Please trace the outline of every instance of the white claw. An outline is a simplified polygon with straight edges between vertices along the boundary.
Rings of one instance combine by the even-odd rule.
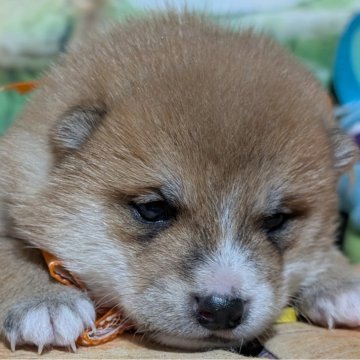
[[[70,346],[73,352],[76,353],[77,349],[76,345],[74,341],[73,340],[70,344]]]
[[[93,321],[90,325],[92,332],[95,333],[96,331],[96,326],[94,322]]]
[[[328,329],[330,329],[330,330],[334,328],[334,321],[332,317],[330,315],[327,320]]]
[[[44,346],[45,345],[41,344],[39,345],[38,346],[38,355],[41,355],[43,351]]]
[[[10,347],[12,352],[15,352],[16,350],[16,338],[14,337],[12,337],[10,343]]]

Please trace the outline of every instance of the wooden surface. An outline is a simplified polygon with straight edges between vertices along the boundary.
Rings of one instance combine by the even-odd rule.
[[[266,343],[267,349],[280,358],[307,359],[329,359],[333,358],[350,359],[360,359],[360,331],[340,329],[334,330],[328,330],[302,323],[293,323],[295,324],[278,325],[276,328],[276,335]],[[43,359],[139,359],[237,359],[242,358],[240,355],[225,351],[220,350],[200,353],[186,353],[167,351],[154,347],[147,347],[146,344],[139,343],[131,336],[119,338],[105,345],[89,348],[81,347],[75,354],[65,350],[57,349],[45,351],[41,357]],[[0,344],[0,359],[15,359],[38,358],[36,350],[32,348],[20,349],[13,353],[4,345]]]
[[[45,350],[41,356],[38,355],[35,348],[20,348],[13,353],[0,342],[0,359],[32,359],[36,358],[47,359],[135,359],[239,359],[243,356],[226,351],[218,350],[200,353],[166,351],[155,346],[147,346],[141,342],[135,341],[133,336],[122,336],[106,344],[88,348],[86,347],[79,347],[76,353],[61,349]]]
[[[291,324],[285,324],[276,326],[276,335],[267,342],[266,348],[280,358],[305,359],[360,359],[360,331],[356,330],[338,329],[330,330],[303,323],[295,323]]]

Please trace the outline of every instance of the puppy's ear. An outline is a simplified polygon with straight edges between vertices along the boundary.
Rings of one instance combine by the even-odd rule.
[[[67,111],[57,122],[51,131],[51,140],[55,154],[61,156],[80,149],[92,133],[101,122],[106,114],[106,110],[104,106],[80,106],[74,107]]]
[[[333,127],[329,132],[333,151],[334,165],[336,172],[341,175],[351,169],[355,162],[359,160],[359,150],[357,146],[350,136],[344,133],[337,127]]]

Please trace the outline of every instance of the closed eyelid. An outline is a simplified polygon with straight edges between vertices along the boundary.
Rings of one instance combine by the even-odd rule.
[[[282,205],[288,209],[289,209],[290,213],[294,214],[295,216],[299,216],[306,215],[310,210],[310,206],[308,202],[303,196],[297,195],[290,195],[286,197],[282,200]]]
[[[149,193],[145,194],[142,194],[137,196],[132,199],[132,202],[137,203],[147,203],[152,202],[163,201],[164,199],[160,194],[156,193]]]
[[[284,187],[279,187],[277,188],[272,188],[266,197],[265,202],[263,205],[265,208],[265,214],[270,216],[272,214],[281,212],[285,214],[290,214],[299,215],[304,214],[308,210],[310,206],[306,194],[296,193],[293,189],[292,191]]]

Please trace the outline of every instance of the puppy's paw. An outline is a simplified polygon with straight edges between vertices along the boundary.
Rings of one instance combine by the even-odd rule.
[[[33,344],[38,347],[38,352],[41,353],[44,347],[49,345],[66,346],[70,346],[75,352],[76,348],[75,341],[85,328],[93,326],[95,318],[95,311],[93,305],[86,296],[77,291],[65,291],[63,292],[46,294],[29,299],[24,300],[12,306],[6,315],[4,323],[5,335],[10,344],[12,351],[14,351],[17,344]]]
[[[312,322],[329,328],[340,327],[348,327],[353,328],[360,327],[360,284],[348,285],[339,286],[339,289],[334,288],[332,293],[327,291],[321,292],[312,298],[312,301],[306,301],[306,305],[301,307],[301,312]]]

